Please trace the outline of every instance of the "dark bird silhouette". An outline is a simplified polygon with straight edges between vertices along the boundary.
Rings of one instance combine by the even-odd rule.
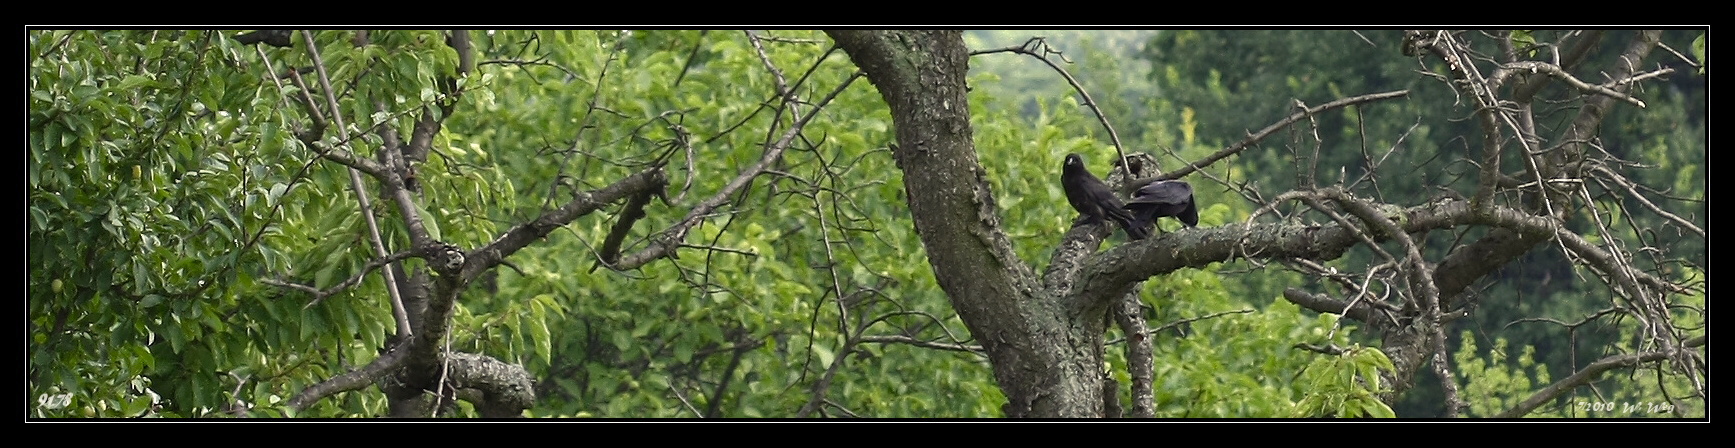
[[[293,30],[259,30],[252,32],[234,36],[234,39],[239,43],[246,45],[261,43],[275,47],[288,48],[293,46],[291,38]]]
[[[1123,206],[1133,217],[1133,226],[1148,234],[1149,228],[1154,226],[1156,219],[1160,217],[1176,217],[1188,227],[1197,227],[1198,217],[1192,189],[1188,183],[1176,180],[1154,181],[1138,189],[1131,200]]]
[[[1139,240],[1150,236],[1147,228],[1134,226],[1133,216],[1123,207],[1122,203],[1110,189],[1087,169],[1081,156],[1077,154],[1068,154],[1065,159],[1061,182],[1069,203],[1086,218],[1075,225],[1102,223],[1105,218],[1115,221],[1127,234],[1132,240]]]

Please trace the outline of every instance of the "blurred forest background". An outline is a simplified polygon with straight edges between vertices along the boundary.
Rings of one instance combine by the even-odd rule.
[[[294,34],[287,46],[242,44],[239,31],[29,30],[27,191],[28,411],[30,417],[388,416],[389,383],[297,402],[306,391],[389,353],[398,319],[384,273],[444,272],[415,257],[384,271],[370,233],[401,251],[422,232],[466,251],[499,241],[516,227],[653,166],[667,166],[667,194],[602,204],[511,253],[457,296],[442,350],[475,354],[523,369],[536,398],[522,415],[536,417],[1000,417],[1005,402],[989,364],[941,291],[910,219],[900,171],[886,147],[896,136],[883,99],[824,33],[799,31],[467,31],[476,58],[466,61],[439,31],[373,30],[361,46],[354,30]],[[1207,156],[1296,111],[1346,97],[1407,89],[1408,96],[1324,113],[1192,175],[1203,228],[1242,224],[1268,199],[1295,186],[1310,161],[1319,184],[1354,183],[1377,168],[1379,176],[1356,193],[1408,207],[1474,188],[1479,130],[1469,102],[1429,71],[1440,63],[1403,55],[1401,30],[1034,30],[965,32],[970,50],[1021,46],[1038,35],[1065,56],[1051,55],[1090,94],[1128,152],[1150,153],[1165,172]],[[1379,347],[1354,321],[1303,309],[1283,298],[1285,288],[1323,283],[1286,265],[1241,260],[1153,277],[1140,293],[1153,333],[1156,417],[1316,417],[1325,388],[1315,377],[1339,358],[1303,346]],[[1603,358],[1642,350],[1641,324],[1623,316],[1609,287],[1547,243],[1470,287],[1473,305],[1448,327],[1447,350],[1470,417],[1493,417]],[[970,58],[969,105],[979,155],[1019,258],[1044,261],[1075,217],[1057,182],[1064,154],[1078,153],[1105,178],[1117,153],[1110,136],[1067,79],[1035,57],[999,52]],[[1667,30],[1646,66],[1676,69],[1632,92],[1646,107],[1617,102],[1596,135],[1659,208],[1706,228],[1708,70],[1701,70],[1704,30]],[[1643,206],[1629,197],[1572,212],[1584,238],[1642,240],[1630,250],[1649,272],[1697,290],[1672,301],[1675,325],[1703,336],[1708,239],[1654,214],[1610,212]],[[1664,361],[1613,369],[1525,414],[1532,417],[1706,417],[1706,402],[1688,376]],[[406,132],[432,120],[438,130],[410,176],[417,197],[404,202],[351,182],[353,166],[320,156],[337,148],[392,168],[373,148],[398,145],[382,128]],[[1426,368],[1389,407],[1398,418],[1446,416],[1439,380]],[[1364,249],[1321,264],[1349,273],[1379,262]],[[1442,252],[1487,230],[1470,226],[1425,241]],[[488,416],[460,392],[434,416]],[[753,165],[791,129],[794,143],[759,173]],[[1124,353],[1105,350],[1109,371],[1127,383]],[[1624,49],[1613,36],[1587,58],[1610,59]],[[1536,117],[1545,126],[1564,126],[1562,113]],[[1536,31],[1532,41],[1552,41],[1566,31]],[[426,223],[404,224],[403,208],[420,213]],[[660,239],[685,222],[684,239]],[[313,59],[303,38],[315,41],[323,59]],[[1614,226],[1587,225],[1595,212]]]

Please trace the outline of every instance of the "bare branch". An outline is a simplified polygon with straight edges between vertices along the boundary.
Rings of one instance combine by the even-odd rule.
[[[1152,334],[1156,334],[1184,325],[1199,321],[1211,319],[1232,314],[1244,314],[1251,313],[1255,310],[1249,309],[1235,310],[1211,313],[1203,316],[1183,319],[1165,324],[1151,331]]]
[[[617,261],[621,245],[628,233],[636,222],[646,216],[644,208],[650,201],[653,195],[661,195],[666,185],[658,185],[654,184],[629,196],[626,204],[617,215],[617,220],[606,237],[599,251],[600,262],[604,264],[612,264]],[[662,181],[666,182],[666,178],[657,178]]]
[[[298,412],[303,410],[326,397],[342,392],[358,390],[373,385],[375,380],[400,367],[408,357],[407,345],[412,343],[405,343],[391,349],[385,354],[375,359],[362,367],[308,387],[289,400],[286,404],[288,408]],[[416,341],[418,338],[407,338],[406,341]]]
[[[1078,92],[1084,101],[1084,105],[1090,109],[1107,131],[1116,150],[1122,165],[1126,164],[1126,152],[1116,132],[1096,102],[1073,76],[1063,68],[1049,59],[1047,55],[1052,54],[1064,57],[1061,52],[1050,46],[1043,37],[1033,37],[1020,46],[989,50],[973,51],[970,56],[1003,52],[1009,52],[1027,55],[1038,59],[1053,69],[1062,76],[1074,90]]]
[[[1645,103],[1621,91],[1614,90],[1608,86],[1617,85],[1624,86],[1644,79],[1673,73],[1673,69],[1665,68],[1631,77],[1613,81],[1604,85],[1595,85],[1584,82],[1555,65],[1537,61],[1520,61],[1505,64],[1490,78],[1491,88],[1498,88],[1506,78],[1525,71],[1546,74],[1565,83],[1574,88],[1586,93],[1603,95],[1623,101],[1641,108],[1646,108]]]
[[[737,192],[749,184],[752,180],[771,166],[791,144],[813,117],[862,74],[856,73],[846,80],[815,105],[812,112],[799,118],[779,140],[769,145],[759,161],[741,172],[714,195],[694,207],[682,220],[663,232],[647,248],[624,257],[613,268],[619,270],[632,269],[671,254],[692,227],[702,221],[704,216],[725,203]]]
[[[861,337],[860,342],[884,344],[904,344],[924,348],[973,353],[981,355],[985,350],[979,345],[973,345],[937,342],[921,340],[902,335],[873,335]]]
[[[607,205],[636,193],[644,191],[666,183],[661,168],[651,168],[633,174],[600,189],[577,193],[572,200],[529,221],[513,227],[491,242],[466,254],[467,261],[463,276],[467,281],[512,254],[576,219],[589,214]]]
[[[400,252],[387,257],[372,260],[359,271],[347,279],[323,290],[310,286],[280,281],[272,279],[260,279],[261,283],[307,292],[315,297],[305,305],[303,309],[311,308],[330,296],[354,286],[363,281],[368,273],[387,264],[416,256],[414,252]]]
[[[1635,183],[1625,177],[1602,166],[1597,166],[1591,169],[1595,174],[1600,174],[1602,178],[1611,181],[1628,193],[1627,197],[1635,200],[1654,213],[1691,231],[1702,237],[1707,237],[1706,231],[1694,224],[1674,214],[1663,210],[1638,191]]]
[[[1580,386],[1586,385],[1598,378],[1604,372],[1621,367],[1634,367],[1644,363],[1653,362],[1674,357],[1676,353],[1661,351],[1653,351],[1609,356],[1592,363],[1571,375],[1544,388],[1523,401],[1518,405],[1499,414],[1495,418],[1518,418],[1527,415],[1535,409]],[[1684,342],[1682,346],[1689,349],[1706,345],[1707,337],[1701,336]]]
[[[1383,324],[1382,320],[1375,318],[1376,308],[1367,302],[1349,302],[1336,299],[1320,294],[1314,294],[1295,288],[1286,288],[1283,294],[1285,299],[1300,306],[1317,312],[1331,314],[1338,314],[1348,318],[1376,325]]]
[[[1347,106],[1408,96],[1409,90],[1399,90],[1340,99],[1295,113],[1252,134],[1240,141],[1206,157],[1175,170],[1152,177],[1142,178],[1129,182],[1122,187],[1124,193],[1155,181],[1178,179],[1197,171],[1231,155],[1235,154],[1263,140],[1272,134],[1311,115]]]
[[[669,385],[672,392],[686,408],[690,412],[697,418],[704,418],[704,414],[698,410],[672,382]]]
[[[376,258],[386,258],[389,252],[382,239],[367,190],[356,165],[346,164],[350,166],[349,173],[351,187],[356,196],[359,209],[367,225],[369,239]],[[342,139],[348,141],[350,137],[335,93],[332,88],[327,71],[310,30],[301,31],[310,56],[313,60],[328,106]],[[388,294],[394,305],[399,335],[406,337],[413,335],[411,328],[403,311],[403,303],[393,271],[389,269],[381,271]],[[412,241],[427,241],[426,230],[420,226],[419,217],[412,213],[406,215],[405,219]],[[402,189],[401,179],[397,179],[394,172],[381,168],[379,172],[371,173],[376,178],[387,182],[390,188]]]

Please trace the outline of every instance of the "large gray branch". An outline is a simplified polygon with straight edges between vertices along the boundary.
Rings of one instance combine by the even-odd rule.
[[[1598,360],[1569,376],[1548,386],[1529,397],[1518,405],[1499,414],[1495,418],[1520,418],[1569,391],[1593,381],[1606,371],[1623,367],[1634,367],[1644,363],[1667,359],[1675,355],[1666,351],[1655,351],[1651,352],[1633,353],[1611,356]],[[1686,341],[1681,345],[1687,348],[1693,348],[1705,345],[1708,339],[1705,335]]]
[[[666,183],[663,171],[659,168],[650,168],[630,175],[600,189],[575,194],[573,199],[527,222],[514,226],[493,241],[466,254],[466,265],[461,275],[466,281],[474,278],[514,253],[543,238],[553,231],[601,208],[632,195]]]
[[[397,347],[360,368],[337,376],[306,388],[288,401],[286,406],[297,413],[324,398],[342,392],[358,390],[373,385],[376,380],[403,365],[409,352],[402,347]]]
[[[1244,259],[1277,259],[1300,258],[1316,260],[1334,260],[1361,241],[1354,235],[1365,230],[1344,228],[1340,225],[1256,224],[1181,231],[1116,247],[1088,260],[1078,276],[1085,289],[1105,294],[1128,284],[1185,267],[1202,268],[1212,263]],[[1626,275],[1613,275],[1623,292],[1634,293],[1642,287],[1664,293],[1686,293],[1688,289],[1640,271],[1623,270],[1616,255],[1603,250],[1551,219],[1504,207],[1492,207],[1488,213],[1474,213],[1467,200],[1448,199],[1402,210],[1399,228],[1408,233],[1475,225],[1503,228],[1520,233],[1555,237],[1570,251],[1583,259],[1592,268],[1604,274],[1626,272],[1634,281],[1621,282]],[[1374,233],[1381,241],[1386,236]]]

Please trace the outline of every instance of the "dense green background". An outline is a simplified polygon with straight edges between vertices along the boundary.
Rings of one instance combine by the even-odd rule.
[[[284,415],[280,403],[307,386],[372,360],[393,326],[378,276],[308,309],[308,295],[262,284],[264,278],[328,287],[356,273],[371,255],[344,166],[321,162],[290,133],[306,119],[265,68],[309,65],[305,50],[238,46],[229,32],[31,30],[29,36],[27,195],[29,410],[31,417],[191,417]],[[890,117],[873,86],[858,81],[824,109],[778,166],[722,215],[699,227],[686,243],[731,251],[692,250],[627,273],[595,268],[594,250],[615,220],[612,211],[584,217],[516,255],[459,301],[450,347],[523,364],[537,380],[538,403],[526,415],[618,417],[789,417],[806,403],[834,363],[842,363],[827,386],[826,417],[997,417],[1004,402],[984,358],[971,353],[872,342],[839,352],[852,337],[898,335],[941,343],[972,342],[936,283],[907,215],[900,172],[889,157]],[[468,248],[483,244],[577,189],[599,188],[635,170],[685,130],[695,148],[694,171],[671,170],[671,204],[653,202],[627,245],[668,225],[758,157],[772,123],[789,121],[765,109],[779,80],[740,31],[477,31],[478,67],[421,172],[426,209],[447,241]],[[1409,99],[1320,116],[1326,165],[1360,177],[1361,144],[1384,149],[1413,127],[1378,184],[1380,199],[1405,205],[1426,202],[1430,185],[1468,185],[1451,162],[1469,151],[1460,137],[1474,132],[1444,84],[1415,74],[1416,60],[1398,54],[1398,31],[1218,31],[976,31],[966,37],[975,50],[1011,46],[1043,34],[1073,61],[1067,68],[1100,103],[1128,150],[1154,153],[1166,168],[1215,151],[1291,111],[1294,99],[1313,105],[1346,96],[1410,88]],[[1161,417],[1262,417],[1333,414],[1318,403],[1365,399],[1367,385],[1325,374],[1378,365],[1377,351],[1359,351],[1338,360],[1291,347],[1296,343],[1352,345],[1374,340],[1279,299],[1280,288],[1313,282],[1283,270],[1233,264],[1180,271],[1145,283],[1152,325],[1229,312],[1156,334],[1156,399]],[[1101,174],[1115,152],[1101,126],[1058,75],[1027,55],[991,54],[971,59],[971,105],[977,146],[1019,256],[1040,266],[1073,216],[1055,180],[1062,155],[1078,152]],[[1525,316],[1575,321],[1607,304],[1608,291],[1579,277],[1557,251],[1535,251],[1479,291],[1481,308],[1448,334],[1472,416],[1488,416],[1632,340],[1630,322],[1583,327],[1571,335],[1557,325],[1507,324]],[[1649,164],[1628,176],[1688,199],[1668,207],[1704,223],[1706,76],[1682,72],[1642,93],[1649,109],[1616,108],[1602,134],[1623,157]],[[434,83],[457,64],[438,31],[375,31],[367,48],[348,46],[349,31],[315,33],[334,80],[352,80],[356,94],[395,99],[391,111],[409,111],[436,98]],[[856,68],[818,32],[773,31],[762,52],[806,98],[824,96]],[[1275,195],[1295,185],[1294,140],[1284,138],[1246,152],[1211,172]],[[1584,411],[1573,402],[1662,402],[1648,370],[1611,377],[1533,415],[1589,417],[1656,415]],[[1242,222],[1257,205],[1202,178],[1197,184],[1202,227]],[[384,395],[372,388],[327,399],[300,415],[328,417],[383,415]],[[1424,375],[1393,411],[1409,418],[1439,415],[1438,382]],[[1664,237],[1657,243],[1704,266],[1704,239]],[[351,123],[410,122],[412,114],[372,114],[369,102],[350,102]],[[389,242],[408,241],[393,213],[381,213]],[[1107,355],[1122,384],[1127,382],[1120,345]],[[1685,48],[1701,31],[1678,31],[1664,41]],[[1366,266],[1367,253],[1354,253],[1334,266]]]

